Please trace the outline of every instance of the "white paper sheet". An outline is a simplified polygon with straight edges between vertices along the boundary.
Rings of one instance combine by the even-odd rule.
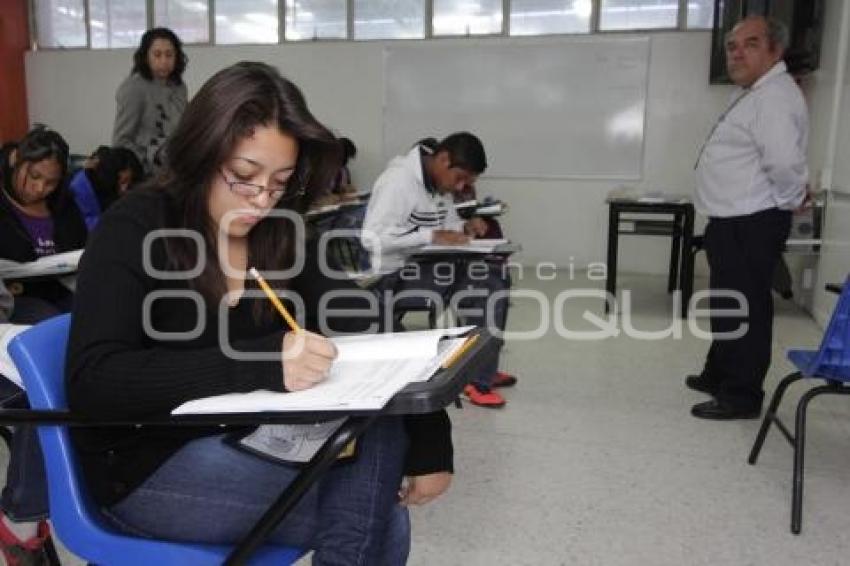
[[[441,337],[461,335],[474,327],[337,338],[333,339],[341,353],[332,366],[327,379],[314,387],[303,391],[284,393],[261,390],[248,393],[237,393],[205,398],[187,402],[175,409],[172,415],[303,410],[309,411],[358,410],[379,410],[399,391],[410,383],[428,380],[446,359],[465,342],[465,338],[451,338],[440,342]]]

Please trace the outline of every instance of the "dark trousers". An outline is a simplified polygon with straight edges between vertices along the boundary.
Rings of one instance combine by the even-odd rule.
[[[791,212],[773,208],[750,215],[726,218],[711,218],[706,228],[704,243],[710,269],[710,287],[712,291],[738,291],[744,296],[747,315],[741,316],[724,316],[720,309],[735,309],[742,306],[738,300],[726,297],[711,297],[710,304],[712,310],[711,327],[713,338],[702,375],[717,388],[717,400],[732,407],[745,409],[760,408],[764,397],[763,382],[770,364],[773,317],[772,278],[790,230]],[[741,337],[732,339],[719,337],[719,333],[731,333],[740,328],[742,324],[748,327]]]
[[[14,428],[12,444],[5,485],[0,498],[0,508],[10,519],[20,522],[40,520],[48,516],[48,501],[47,484],[42,453],[35,426],[21,425]],[[17,324],[34,324],[60,314],[62,310],[51,303],[34,297],[16,297],[13,314],[9,322]],[[4,377],[0,375],[0,405],[4,408],[29,408],[25,392]]]
[[[461,325],[471,325],[490,328],[492,332],[505,331],[509,299],[506,293],[511,288],[511,281],[502,263],[482,260],[448,260],[410,264],[399,271],[382,277],[373,289],[386,309],[395,295],[421,292],[424,297],[426,293],[441,297],[444,306],[452,306],[454,295],[469,290],[470,295],[457,300],[458,316]],[[480,390],[489,390],[498,367],[498,350],[483,366],[481,372],[471,380]],[[498,298],[490,298],[498,292]]]

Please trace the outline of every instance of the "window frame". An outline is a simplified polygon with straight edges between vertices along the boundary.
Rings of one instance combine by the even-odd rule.
[[[600,25],[602,0],[591,0],[590,26],[587,32],[553,33],[513,36],[510,27],[512,0],[501,0],[502,8],[502,26],[499,32],[484,34],[435,35],[433,26],[434,0],[422,0],[424,24],[423,38],[400,38],[360,39],[354,37],[355,13],[355,0],[344,0],[346,12],[346,38],[324,38],[293,40],[286,40],[286,18],[287,0],[278,0],[277,8],[278,28],[278,37],[276,43],[244,43],[220,44],[216,42],[215,0],[204,0],[207,4],[208,38],[206,42],[185,43],[186,46],[265,46],[291,44],[304,44],[312,42],[364,42],[449,40],[456,40],[490,38],[516,38],[588,36],[596,34],[616,34],[680,32],[707,32],[712,28],[689,27],[688,16],[688,0],[677,0],[678,8],[676,23],[673,27],[618,29],[603,30]],[[86,42],[85,46],[69,47],[49,47],[40,45],[38,41],[39,22],[36,17],[35,0],[28,0],[29,26],[32,50],[62,51],[95,50],[92,46],[90,0],[83,0],[85,22]],[[155,0],[145,0],[146,22],[148,30],[154,26],[155,10]],[[95,49],[99,51],[128,48],[108,47]]]

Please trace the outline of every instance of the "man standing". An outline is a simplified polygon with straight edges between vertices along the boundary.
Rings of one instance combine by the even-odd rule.
[[[702,373],[685,379],[689,388],[711,394],[715,399],[695,405],[691,412],[694,417],[716,420],[758,418],[764,395],[762,386],[770,363],[773,315],[771,279],[790,229],[791,213],[804,200],[808,171],[806,163],[808,120],[804,98],[782,61],[788,31],[781,24],[756,15],[740,21],[726,37],[727,71],[738,88],[700,151],[696,166],[697,188],[695,202],[697,210],[709,219],[705,232],[704,243],[710,269],[710,288],[715,295],[711,298],[713,340]],[[728,309],[739,309],[739,315],[729,316]]]
[[[454,208],[452,195],[474,184],[487,165],[484,147],[476,136],[467,132],[459,132],[448,136],[438,143],[430,139],[417,143],[407,155],[394,158],[375,182],[363,225],[362,244],[370,252],[373,269],[384,275],[374,288],[380,295],[395,295],[412,292],[434,293],[447,304],[455,294],[465,293],[465,297],[457,303],[462,324],[485,326],[491,320],[500,331],[505,329],[509,282],[500,265],[476,262],[474,267],[466,262],[443,261],[432,264],[407,264],[407,257],[418,248],[426,244],[465,245],[472,237],[485,235],[489,227],[481,218],[475,217],[465,222],[459,218]],[[498,359],[496,355],[463,392],[476,405],[493,408],[503,406],[506,400],[492,388],[514,385],[517,377],[497,371]],[[487,300],[497,292],[496,300]]]

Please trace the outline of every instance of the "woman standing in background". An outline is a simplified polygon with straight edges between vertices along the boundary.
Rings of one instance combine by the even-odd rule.
[[[130,148],[137,154],[147,176],[157,172],[164,163],[163,149],[167,138],[176,126],[187,104],[187,88],[182,79],[188,60],[182,48],[182,43],[175,33],[166,28],[153,28],[143,34],[140,45],[134,55],[132,72],[121,84],[116,92],[117,112],[113,130],[112,145]]]

